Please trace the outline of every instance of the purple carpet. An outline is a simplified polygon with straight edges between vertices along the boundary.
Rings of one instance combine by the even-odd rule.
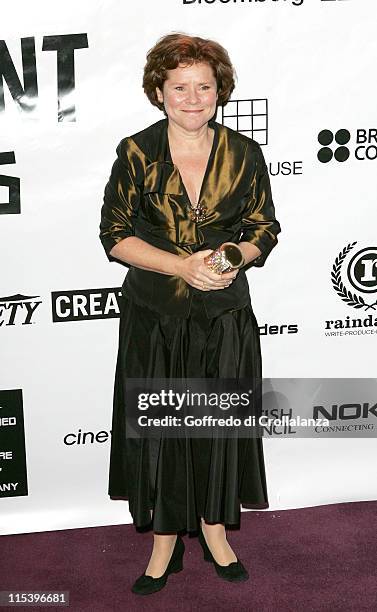
[[[1,538],[1,590],[57,590],[70,592],[70,608],[44,607],[12,607],[23,610],[63,610],[100,612],[141,610],[160,611],[253,611],[260,612],[311,611],[377,611],[377,547],[376,524],[377,502],[360,502],[291,510],[241,513],[241,530],[228,530],[228,540],[250,573],[250,581],[233,585],[221,580],[210,563],[204,562],[197,538],[185,536],[184,570],[169,577],[166,587],[158,593],[143,597],[132,594],[129,587],[144,570],[151,551],[152,533],[137,533],[132,525],[114,526],[5,536]]]

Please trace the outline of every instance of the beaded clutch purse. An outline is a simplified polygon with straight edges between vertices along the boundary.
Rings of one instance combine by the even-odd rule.
[[[204,258],[204,261],[211,270],[219,274],[240,268],[244,263],[244,258],[241,250],[235,243],[227,242],[224,243],[210,254]]]

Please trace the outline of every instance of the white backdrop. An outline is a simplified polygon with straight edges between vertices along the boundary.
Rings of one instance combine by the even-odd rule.
[[[10,465],[17,460],[17,446],[11,458],[11,426],[2,420],[0,458],[1,533],[15,533],[132,522],[126,502],[109,500],[107,490],[113,384],[117,346],[118,318],[109,316],[96,303],[74,312],[71,321],[54,319],[55,292],[64,296],[63,305],[123,284],[125,267],[107,260],[97,234],[103,194],[119,140],[164,117],[146,98],[141,86],[146,53],[161,36],[175,30],[215,39],[228,49],[239,78],[231,100],[268,99],[268,144],[262,146],[270,171],[277,216],[282,226],[279,242],[263,268],[248,271],[253,307],[262,330],[264,376],[286,378],[371,378],[377,374],[374,355],[375,326],[362,324],[354,334],[325,335],[342,329],[347,319],[376,317],[374,307],[357,308],[342,301],[330,279],[335,260],[348,244],[357,243],[344,260],[342,278],[347,279],[347,262],[357,251],[376,245],[375,178],[377,163],[373,131],[366,151],[362,146],[363,132],[377,128],[375,70],[377,5],[371,0],[291,0],[187,2],[172,0],[126,3],[119,0],[65,0],[64,4],[24,1],[3,3],[0,37],[3,41],[0,72],[5,69],[7,49],[22,85],[24,80],[20,39],[34,37],[38,98],[12,96],[7,79],[3,79],[4,107],[0,107],[0,174],[20,178],[20,210],[8,210],[9,188],[0,180],[0,231],[1,288],[0,293],[0,390],[22,389],[28,495],[10,495],[5,485],[18,480]],[[270,510],[376,499],[375,458],[376,438],[354,438],[350,432],[344,439],[326,438],[301,439],[294,436],[264,438]],[[56,51],[42,50],[49,36],[87,35],[87,46],[74,51],[74,88],[61,107],[73,104],[76,110],[58,120]],[[330,152],[346,145],[350,157],[344,161],[320,162],[318,134],[324,130],[348,130],[345,144],[330,142]],[[370,305],[376,298],[376,267],[373,260],[361,296]],[[76,443],[79,431],[99,434],[97,442]],[[30,322],[25,318],[27,303],[36,307]],[[0,418],[9,416],[11,408],[3,403]],[[15,164],[1,156],[4,152],[14,152]],[[328,402],[336,402],[337,387]],[[360,401],[350,393],[349,402]],[[29,111],[18,108],[23,101]]]

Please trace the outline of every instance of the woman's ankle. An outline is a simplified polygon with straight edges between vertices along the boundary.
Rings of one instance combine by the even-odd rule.
[[[154,538],[153,547],[146,571],[150,575],[154,577],[158,577],[163,574],[168,564],[174,549],[175,543],[177,538],[177,534],[166,535],[154,534]]]

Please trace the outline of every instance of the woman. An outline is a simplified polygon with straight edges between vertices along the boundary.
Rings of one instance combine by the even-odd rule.
[[[164,37],[148,52],[142,85],[150,102],[164,112],[165,118],[120,142],[110,178],[106,186],[101,214],[100,238],[109,259],[124,262],[129,270],[122,288],[118,359],[115,380],[109,491],[109,496],[127,498],[136,528],[151,526],[154,531],[153,550],[148,566],[132,587],[135,593],[146,594],[162,589],[170,573],[180,571],[184,549],[181,531],[198,532],[206,561],[212,561],[219,577],[232,582],[249,578],[246,570],[226,539],[225,524],[238,525],[241,507],[268,507],[262,440],[257,438],[132,439],[126,435],[124,391],[127,378],[261,378],[261,362],[258,326],[251,305],[245,270],[252,265],[262,266],[276,242],[280,227],[275,215],[267,169],[260,146],[253,140],[214,121],[218,105],[226,104],[234,87],[234,71],[226,50],[214,41],[175,33]],[[243,269],[218,274],[207,267],[203,259],[224,242],[237,243],[244,257]]]

